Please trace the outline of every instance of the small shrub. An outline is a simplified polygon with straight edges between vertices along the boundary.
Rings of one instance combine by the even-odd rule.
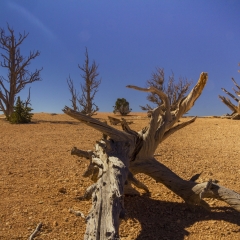
[[[20,97],[18,97],[16,104],[14,107],[14,112],[10,115],[9,119],[8,119],[10,123],[15,124],[30,123],[33,115],[34,114],[30,113],[33,109],[27,106],[20,100]]]
[[[129,102],[124,98],[118,98],[116,102],[115,101],[115,106],[113,106],[114,108],[113,113],[115,114],[119,112],[120,114],[124,116],[125,115],[126,115],[131,112],[132,109],[130,109],[129,104]]]

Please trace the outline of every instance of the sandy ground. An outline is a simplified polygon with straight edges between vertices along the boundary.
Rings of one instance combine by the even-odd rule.
[[[33,124],[21,125],[12,125],[0,118],[0,240],[7,240],[27,239],[41,221],[42,227],[34,240],[68,240],[83,239],[86,225],[84,219],[69,212],[69,208],[82,211],[86,216],[91,206],[91,201],[82,201],[76,200],[76,196],[82,195],[87,187],[91,185],[91,180],[82,177],[82,173],[86,170],[87,160],[70,155],[70,150],[75,146],[84,150],[93,150],[95,141],[100,139],[102,134],[63,114],[54,115],[44,113],[34,114]],[[149,239],[153,240],[162,239],[176,240],[189,239],[240,239],[240,213],[233,210],[224,203],[212,199],[208,201],[212,208],[210,213],[197,206],[194,211],[188,208],[184,201],[165,187],[146,176],[140,174],[136,177],[145,183],[151,191],[151,197],[143,195],[125,198],[125,206],[127,213],[127,218],[121,222],[120,233],[122,240],[139,239]],[[194,123],[178,131],[159,146],[156,152],[156,158],[183,178],[188,179],[195,174],[202,172],[199,182],[217,178],[219,184],[240,192],[239,178],[240,174],[240,121],[215,118],[198,118]],[[148,120],[145,114],[132,113],[126,119],[134,122],[129,126],[136,131],[147,125]],[[95,117],[101,120],[107,119],[108,114],[113,117],[113,113],[100,113]]]

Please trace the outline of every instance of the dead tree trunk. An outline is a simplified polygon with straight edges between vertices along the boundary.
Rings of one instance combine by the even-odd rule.
[[[91,161],[88,168],[84,175],[85,177],[92,176],[92,179],[95,183],[87,189],[83,199],[90,199],[92,196],[92,208],[87,218],[87,226],[84,239],[86,240],[119,239],[119,219],[124,217],[124,193],[126,189],[133,185],[148,192],[148,188],[134,177],[134,174],[143,173],[163,184],[186,201],[186,203],[194,205],[200,205],[208,209],[210,208],[203,198],[214,198],[225,201],[236,210],[240,212],[240,194],[216,184],[211,180],[200,184],[195,182],[195,177],[188,181],[181,178],[153,157],[156,149],[159,144],[176,131],[186,126],[195,121],[195,118],[188,121],[176,125],[180,117],[185,113],[190,110],[196,100],[200,95],[207,81],[207,73],[201,73],[199,81],[186,98],[181,100],[176,111],[171,111],[169,100],[166,94],[153,87],[147,89],[134,86],[126,86],[141,91],[156,93],[163,100],[164,108],[161,106],[153,110],[150,121],[148,126],[138,132],[131,130],[125,121],[121,121],[123,131],[120,131],[108,125],[90,117],[74,111],[67,107],[63,109],[64,113],[98,130],[103,133],[103,138],[97,143],[94,151],[83,151],[76,148],[72,149],[72,154],[87,158]]]
[[[225,105],[226,105],[231,109],[232,113],[228,116],[225,117],[227,118],[236,119],[240,119],[240,99],[238,98],[239,96],[240,98],[240,87],[232,77],[232,80],[234,84],[237,88],[237,90],[233,88],[234,92],[238,97],[235,97],[235,96],[226,90],[227,89],[222,88],[223,91],[227,94],[233,99],[237,102],[237,105],[234,105],[230,100],[230,99],[219,95],[219,97]]]
[[[8,73],[6,77],[0,75],[0,112],[2,110],[7,119],[8,119],[14,110],[14,105],[16,98],[17,94],[23,90],[26,85],[41,80],[40,75],[41,69],[37,69],[32,73],[28,68],[32,60],[40,55],[40,51],[31,51],[28,57],[25,57],[21,54],[20,47],[23,42],[28,36],[25,32],[17,37],[14,35],[14,31],[7,23],[7,27],[9,32],[8,36],[5,32],[4,29],[0,28],[0,48],[6,53],[1,53],[1,57],[4,59],[0,63],[1,67],[5,68]],[[26,101],[29,103],[30,98]]]

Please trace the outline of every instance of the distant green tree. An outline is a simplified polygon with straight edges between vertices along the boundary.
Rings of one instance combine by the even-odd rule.
[[[118,98],[115,103],[115,106],[113,106],[114,108],[113,112],[114,114],[119,113],[124,116],[125,115],[126,115],[131,112],[132,109],[130,109],[129,104],[129,102],[124,98]]]
[[[14,112],[11,114],[8,120],[11,121],[9,122],[15,124],[30,123],[31,121],[31,119],[33,115],[34,114],[30,113],[33,109],[29,107],[27,103],[23,103],[20,98],[19,95],[16,102],[16,105],[12,108],[14,108]]]

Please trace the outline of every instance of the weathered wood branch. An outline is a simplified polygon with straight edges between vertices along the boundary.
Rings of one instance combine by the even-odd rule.
[[[33,240],[37,234],[40,230],[42,226],[42,223],[39,223],[36,228],[31,235],[30,234],[29,240]]]
[[[222,90],[223,91],[231,97],[237,102],[239,102],[239,99],[237,98],[232,94],[225,89],[223,88],[221,88]]]
[[[203,200],[206,198],[215,198],[224,201],[238,211],[240,211],[240,194],[216,184],[212,180],[202,183],[195,182],[199,175],[194,176],[189,180],[184,180],[164,165],[157,161],[153,156],[159,144],[176,131],[194,122],[196,118],[193,118],[188,121],[178,124],[176,124],[182,115],[190,110],[196,100],[200,95],[207,81],[207,73],[201,73],[199,80],[187,97],[181,99],[175,111],[170,111],[169,102],[167,96],[160,91],[152,87],[147,89],[130,85],[127,87],[142,91],[153,92],[159,95],[162,100],[164,107],[155,108],[152,112],[148,126],[138,132],[131,130],[126,121],[123,119],[121,123],[123,131],[120,131],[108,125],[90,117],[72,110],[66,106],[63,111],[70,116],[79,120],[105,134],[105,137],[96,143],[95,151],[83,151],[76,148],[72,149],[72,154],[86,158],[90,160],[87,176],[94,175],[94,184],[89,187],[81,199],[90,199],[92,196],[92,208],[89,214],[86,218],[87,226],[84,238],[86,240],[104,240],[106,239],[115,240],[119,239],[119,219],[124,217],[124,193],[130,188],[132,184],[148,193],[149,189],[142,183],[133,176],[138,173],[143,173],[163,184],[169,189],[182,198],[187,204],[196,205],[200,205],[210,210],[209,205]],[[109,140],[106,135],[110,137]]]
[[[197,117],[195,117],[191,119],[182,123],[176,125],[171,128],[165,132],[162,138],[162,142],[163,141],[168,137],[178,130],[179,130],[187,126],[195,121]]]
[[[66,106],[65,107],[63,110],[64,113],[82,122],[91,127],[116,140],[129,141],[134,141],[134,139],[131,135],[124,132],[118,130],[98,120],[86,115],[79,112],[75,111],[70,108]]]
[[[149,191],[148,187],[134,177],[134,175],[130,172],[129,171],[128,177],[128,181],[132,183],[132,184],[138,188],[143,190],[148,193],[149,193]]]
[[[148,128],[143,134],[142,130],[139,134],[143,142],[139,155],[142,155],[143,159],[150,157],[148,156],[153,156],[156,149],[161,142],[177,130],[181,128],[181,126],[176,127],[170,130],[186,112],[188,112],[194,104],[198,97],[201,95],[202,91],[206,84],[208,77],[208,73],[201,73],[199,79],[197,83],[188,95],[179,102],[179,106],[176,110],[171,112],[171,117],[169,117],[169,111],[163,111],[161,106],[154,109],[152,113]],[[149,88],[140,88],[132,85],[128,85],[127,87],[142,91],[150,92],[154,92],[159,95],[162,99],[163,103],[165,104],[167,100],[165,95],[161,91],[157,90],[153,87]],[[193,120],[188,123],[183,124],[182,127],[183,127],[193,122]]]
[[[236,82],[234,78],[232,78],[232,80],[234,84],[238,89],[240,92],[240,87]],[[240,72],[240,71],[239,70],[239,72]]]
[[[197,184],[193,189],[193,190],[197,195],[200,191],[202,199],[203,198],[214,198],[225,202],[231,206],[231,207],[240,212],[240,194],[232,190],[219,185],[214,183],[211,183],[209,188],[205,188],[207,187],[208,182],[206,183]],[[204,184],[205,184],[206,187],[204,187]]]
[[[83,157],[87,159],[91,159],[93,154],[94,154],[93,151],[84,151],[76,148],[76,147],[73,147],[72,151],[71,149],[71,155],[75,155],[81,157]]]
[[[202,72],[197,83],[191,91],[187,96],[187,97],[182,99],[182,101],[180,101],[178,109],[175,112],[175,118],[176,118],[175,122],[179,120],[182,116],[192,108],[195,102],[201,94],[207,82],[208,78],[208,74],[203,72]]]
[[[93,161],[93,158],[97,156],[94,155],[94,152],[89,150],[90,151],[85,151],[75,148],[77,147],[72,147],[74,148],[71,151],[71,155],[75,155],[79,157],[83,157],[89,160],[89,164],[87,170],[84,172],[82,176],[85,177],[90,177],[91,175],[91,181],[92,179],[95,183],[96,182],[98,177],[99,171],[98,167],[95,166],[95,161]]]
[[[227,89],[221,88],[224,92],[234,99],[234,100],[239,104],[235,105],[230,101],[231,100],[223,96],[218,95],[220,96],[219,97],[224,104],[229,108],[231,109],[232,113],[230,118],[233,119],[240,119],[240,99],[236,97],[231,93],[226,90]],[[236,90],[233,88],[234,91],[237,96],[240,97],[240,87],[232,77],[232,80],[234,84],[237,88],[239,90]],[[229,118],[228,116],[227,118]]]
[[[125,143],[116,142],[118,143],[111,143],[114,145],[112,149],[103,149],[102,146],[97,146],[97,151],[100,156],[98,157],[102,160],[103,168],[103,172],[102,176],[98,180],[95,185],[92,189],[92,208],[89,214],[86,219],[87,223],[87,226],[84,238],[85,240],[90,239],[98,239],[96,240],[105,239],[119,239],[119,219],[124,217],[125,214],[124,209],[124,186],[128,176],[128,170],[126,162],[128,161],[128,157],[126,154]],[[113,152],[114,146],[117,147],[118,151]]]
[[[209,188],[205,189],[207,185],[207,182],[203,183],[197,183],[193,181],[189,180],[185,180],[181,178],[164,165],[158,161],[154,158],[145,159],[139,163],[139,161],[131,162],[130,167],[130,171],[134,174],[143,173],[151,177],[157,181],[155,182],[159,182],[163,184],[172,191],[183,199],[186,203],[194,205],[200,205],[208,209],[207,204],[202,198],[213,198],[221,200],[227,203],[236,210],[240,212],[240,194],[237,193],[229,189],[223,187],[212,182]]]
[[[230,101],[231,100],[227,98],[219,95],[219,97],[225,105],[226,105],[234,112],[232,113],[236,113],[238,110],[238,108]]]

